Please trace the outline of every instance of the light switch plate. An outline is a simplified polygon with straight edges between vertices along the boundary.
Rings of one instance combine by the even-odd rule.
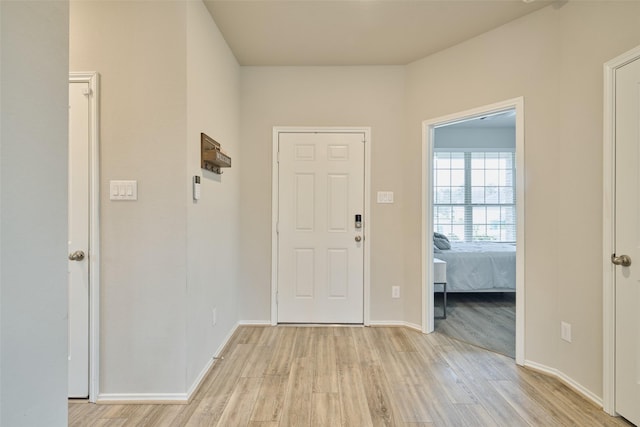
[[[400,298],[400,287],[398,286],[392,286],[392,298]]]
[[[110,180],[110,200],[137,200],[137,180]]]
[[[394,192],[392,191],[378,191],[377,194],[377,203],[382,204],[390,204],[394,203]]]
[[[567,342],[571,343],[572,339],[571,324],[563,321],[561,321],[561,339]]]

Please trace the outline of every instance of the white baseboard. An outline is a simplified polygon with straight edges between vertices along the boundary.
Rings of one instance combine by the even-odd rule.
[[[270,326],[272,321],[268,320],[242,320],[238,322],[238,325],[249,326]]]
[[[190,402],[193,396],[197,391],[207,375],[231,338],[236,331],[239,326],[239,323],[236,324],[230,331],[223,340],[219,347],[215,350],[213,357],[209,361],[195,380],[187,392],[188,399]]]
[[[380,327],[381,326],[396,327],[400,326],[403,327],[407,327],[421,332],[423,328],[419,325],[408,322],[402,321],[370,321],[368,326],[376,327],[376,326]]]
[[[401,326],[406,327],[420,331],[422,331],[422,326],[408,322],[402,321],[370,321],[366,326]],[[238,325],[247,326],[270,326],[272,325],[270,320],[242,320],[238,322]]]
[[[541,372],[556,378],[575,391],[590,400],[598,406],[602,408],[603,404],[602,398],[596,395],[585,387],[557,369],[546,366],[533,361],[525,360],[524,366],[531,369]]]
[[[193,383],[189,389],[187,393],[188,401],[190,401],[195,393],[199,388],[202,382],[213,366],[217,360],[215,357],[210,359]]]
[[[215,352],[213,357],[215,358],[219,357],[220,354],[224,349],[240,325],[240,323],[236,323],[234,326],[223,340],[223,341]]]
[[[189,389],[187,395],[190,402],[195,393],[200,387],[205,378],[215,363],[229,341],[238,328],[239,324],[240,323],[236,323],[235,325],[224,338],[221,343],[213,354],[213,356],[202,370],[193,383]]]
[[[98,404],[147,404],[151,403],[162,404],[188,404],[189,400],[186,393],[102,393],[98,395],[96,402]]]
[[[224,349],[240,324],[238,322],[229,332],[211,358],[194,381],[187,393],[103,393],[97,395],[96,404],[143,404],[147,403],[168,404],[188,404],[215,363],[216,359]]]

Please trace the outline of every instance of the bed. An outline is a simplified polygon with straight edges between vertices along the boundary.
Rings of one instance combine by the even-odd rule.
[[[434,257],[446,262],[447,292],[515,292],[516,272],[516,250],[515,243],[494,243],[490,242],[476,243],[461,243],[451,242],[451,249],[443,249],[434,253]]]

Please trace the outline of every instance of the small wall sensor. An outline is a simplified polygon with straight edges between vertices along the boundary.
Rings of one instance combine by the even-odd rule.
[[[194,176],[193,179],[193,199],[195,200],[199,200],[201,195],[201,186],[200,181],[201,183],[201,177],[199,176]]]

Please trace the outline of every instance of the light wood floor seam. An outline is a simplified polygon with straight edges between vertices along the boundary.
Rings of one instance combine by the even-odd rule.
[[[630,426],[625,420],[611,417],[559,381],[541,373],[516,366],[512,359],[435,333],[426,335],[408,328],[388,327],[376,328],[239,326],[223,352],[223,358],[214,365],[188,405],[99,405],[69,402],[69,426],[216,426],[227,427],[342,426],[349,427],[384,426]]]

